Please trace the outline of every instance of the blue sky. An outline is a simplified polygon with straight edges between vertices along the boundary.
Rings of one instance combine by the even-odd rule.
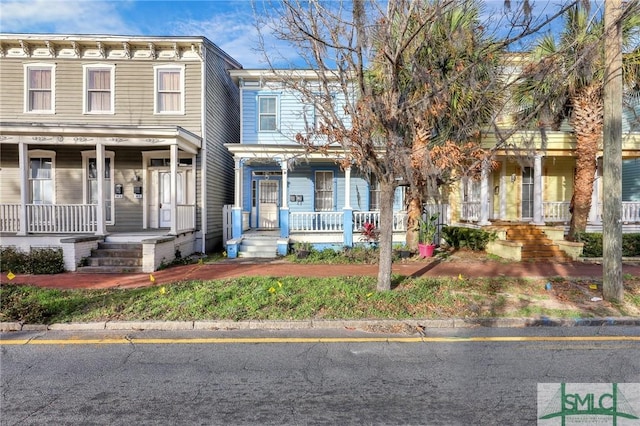
[[[0,0],[0,32],[9,33],[99,34],[133,35],[180,36],[205,36],[235,58],[246,68],[262,68],[266,66],[260,61],[260,54],[254,51],[257,44],[257,32],[253,25],[252,3],[248,0],[223,1],[219,0],[196,1],[122,0]]]

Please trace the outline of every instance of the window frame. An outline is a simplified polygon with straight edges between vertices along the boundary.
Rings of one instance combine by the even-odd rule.
[[[279,126],[279,96],[276,94],[267,93],[257,95],[256,100],[256,119],[257,121],[256,126],[258,133],[273,133],[278,132]],[[274,107],[275,111],[266,113],[261,112],[261,99],[273,99],[274,103]],[[264,116],[274,116],[275,127],[272,129],[262,129],[261,125],[263,121],[260,119]]]
[[[56,172],[56,152],[48,150],[28,150],[28,178],[29,204],[46,205],[56,205],[56,200],[55,176]],[[51,183],[51,203],[38,203],[34,202],[33,181],[43,181],[45,180],[50,181]],[[32,160],[38,158],[42,159],[47,158],[51,160],[51,173],[49,179],[33,178],[32,175],[32,168],[31,166]]]
[[[105,151],[105,161],[109,159],[109,177],[104,180],[109,182],[110,208],[110,220],[105,220],[106,225],[115,225],[115,202],[114,163],[115,153],[112,151]],[[90,182],[94,178],[90,178],[88,171],[89,161],[94,158],[97,162],[97,153],[95,150],[81,151],[82,158],[83,174],[82,172],[83,180],[83,203],[89,205],[91,204],[89,188]]]
[[[115,72],[116,68],[115,64],[85,64],[83,67],[83,113],[92,115],[111,114],[111,115],[115,114]],[[110,108],[107,110],[89,110],[90,105],[89,98],[90,91],[95,92],[99,91],[104,92],[106,90],[93,89],[89,89],[89,73],[95,70],[108,70],[110,74],[109,78],[110,84],[109,92],[110,102]]]
[[[169,64],[167,65],[160,65],[154,66],[154,115],[185,115],[185,65]],[[179,72],[180,86],[178,93],[179,95],[180,108],[177,110],[172,110],[168,111],[159,109],[160,105],[159,98],[161,93],[159,87],[160,78],[159,77],[162,72]],[[163,90],[163,93],[176,93],[176,91]]]
[[[380,196],[381,192],[380,185],[379,181],[372,180],[369,184],[369,211],[380,211]],[[373,202],[375,198],[375,203]]]
[[[55,114],[55,83],[56,79],[55,77],[56,65],[48,63],[29,63],[24,65],[24,113],[33,114]],[[48,89],[50,93],[50,109],[34,109],[31,102],[31,97],[32,89],[30,85],[31,70],[50,70],[50,88]]]
[[[335,173],[331,170],[316,170],[314,173],[314,211],[335,211]],[[322,198],[318,196],[320,192],[325,193],[330,193],[330,200],[331,204],[330,208],[324,208],[320,209],[318,205],[318,200]],[[319,174],[330,176],[331,187],[330,191],[318,188]],[[321,199],[326,200],[326,197]]]

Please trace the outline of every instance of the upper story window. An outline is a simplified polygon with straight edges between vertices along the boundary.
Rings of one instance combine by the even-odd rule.
[[[277,131],[277,96],[273,96],[258,96],[258,131]]]
[[[155,113],[162,114],[180,114],[184,113],[184,67],[176,66],[159,66],[155,68]]]
[[[55,66],[50,64],[29,64],[25,66],[25,112],[45,113],[54,114],[55,96]]]
[[[115,66],[111,65],[85,65],[84,70],[84,86],[85,90],[84,109],[85,113],[110,114],[114,114],[114,98]]]
[[[29,188],[30,192],[29,196],[31,204],[54,204],[54,181],[55,159],[55,153],[51,151],[34,150],[29,152]]]

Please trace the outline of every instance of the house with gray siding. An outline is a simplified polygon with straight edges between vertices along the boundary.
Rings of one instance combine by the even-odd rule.
[[[222,247],[222,207],[233,200],[233,158],[223,144],[239,140],[239,90],[229,75],[229,70],[242,68],[238,62],[205,37],[167,37],[36,34],[0,34],[0,231],[2,246],[13,246],[27,250],[31,247],[63,247],[67,270],[76,270],[79,265],[114,268],[119,264],[130,270],[152,271],[175,258]],[[139,254],[133,264],[124,259],[107,262],[101,257],[114,257],[135,252]]]

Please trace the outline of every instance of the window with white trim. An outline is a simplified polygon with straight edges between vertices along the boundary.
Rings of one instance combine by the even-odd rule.
[[[55,159],[55,153],[50,151],[44,151],[36,150],[29,152],[29,196],[31,204],[54,204],[54,181]]]
[[[371,181],[369,189],[370,201],[370,205],[369,207],[371,211],[380,211],[380,186],[378,181]]]
[[[273,131],[277,131],[277,96],[273,96],[258,96],[258,130],[262,132]]]
[[[333,171],[315,171],[315,211],[334,211],[333,201],[334,197],[333,188]]]
[[[168,66],[155,67],[155,113],[163,114],[167,113],[172,114],[182,114],[184,111],[184,67]]]
[[[55,96],[54,84],[55,78],[55,66],[50,64],[29,64],[25,66],[25,98],[24,102],[25,108],[25,112],[43,113],[54,114]]]
[[[115,65],[84,65],[84,91],[85,95],[84,102],[84,109],[85,113],[98,114],[114,114],[114,103]]]
[[[98,204],[98,181],[96,151],[82,151],[83,163],[83,173],[86,184],[83,192],[84,196],[84,202],[87,204]],[[111,151],[106,151],[104,161],[104,185],[103,190],[105,210],[105,223],[109,225],[114,225],[114,196],[112,176],[113,176],[114,158],[114,153]]]

